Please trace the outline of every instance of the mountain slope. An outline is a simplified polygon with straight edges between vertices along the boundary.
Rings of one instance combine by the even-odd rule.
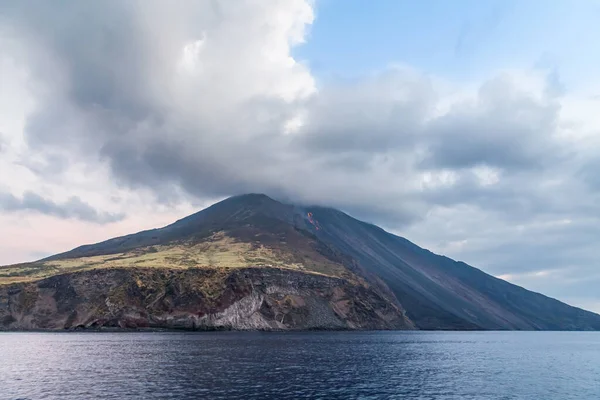
[[[235,231],[237,236],[245,236],[244,228],[251,226],[259,227],[263,232],[278,233],[278,229],[289,230],[294,218],[294,206],[282,204],[264,195],[258,194],[248,194],[229,198],[162,228],[149,230],[108,240],[100,243],[89,245],[84,245],[70,251],[52,256],[44,260],[50,260],[110,254],[131,250],[137,248],[167,243],[184,239],[191,240],[201,240],[218,231]]]
[[[431,253],[403,238],[391,234],[373,225],[362,222],[336,210],[314,207],[308,210],[319,228],[313,230],[319,238],[358,260],[365,268],[379,276],[391,289],[416,325],[423,329],[457,328],[464,329],[477,328],[492,329],[553,330],[571,329],[600,330],[600,316],[565,304],[537,293],[532,292],[489,275],[464,263]]]
[[[0,288],[0,326],[28,328],[39,326],[49,306],[56,320],[47,326],[97,326],[101,324],[167,327],[184,326],[196,329],[316,329],[459,329],[600,330],[600,316],[568,305],[490,276],[475,268],[432,253],[375,226],[357,220],[337,210],[320,207],[301,207],[278,202],[264,195],[250,194],[230,198],[168,226],[85,246],[33,263],[0,268],[0,283],[13,283]],[[47,288],[65,280],[75,295],[64,300],[56,290],[50,295]],[[95,279],[100,279],[105,286],[86,287]],[[190,287],[184,280],[192,278],[199,284]],[[108,303],[121,305],[111,310],[101,304]],[[24,302],[30,307],[14,307]],[[218,288],[207,293],[206,287]],[[96,294],[87,298],[86,291]]]

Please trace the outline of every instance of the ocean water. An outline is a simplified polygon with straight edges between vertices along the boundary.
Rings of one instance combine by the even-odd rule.
[[[181,333],[147,332],[141,333],[0,333],[0,399],[320,399],[600,399],[600,333],[534,332],[340,332],[306,333]]]

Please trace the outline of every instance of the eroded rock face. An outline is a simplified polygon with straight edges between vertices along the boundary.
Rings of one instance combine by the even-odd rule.
[[[215,269],[193,269],[183,270],[127,268],[94,270],[51,277],[37,282],[0,286],[0,330],[22,330],[43,329],[56,330],[85,328],[90,329],[109,328],[160,328],[202,330],[222,329],[251,330],[348,329],[413,329],[414,325],[404,314],[403,310],[365,285],[341,279],[275,268]]]

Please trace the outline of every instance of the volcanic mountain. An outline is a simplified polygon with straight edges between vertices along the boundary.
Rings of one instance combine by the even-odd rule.
[[[355,219],[336,209],[285,204],[261,194],[249,194],[230,198],[167,226],[80,247],[36,262],[0,267],[0,329],[82,329],[123,328],[240,329],[281,330],[305,329],[587,330],[600,330],[600,316],[498,279],[466,264],[435,254],[378,227]]]

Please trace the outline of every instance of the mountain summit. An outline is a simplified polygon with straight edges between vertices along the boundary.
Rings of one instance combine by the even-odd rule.
[[[84,246],[32,263],[0,267],[0,329],[50,329],[120,327],[125,328],[244,329],[437,329],[600,330],[600,315],[579,309],[496,278],[468,265],[433,253],[371,224],[357,220],[338,210],[321,207],[305,207],[282,203],[261,194],[248,194],[229,198],[167,226]]]

